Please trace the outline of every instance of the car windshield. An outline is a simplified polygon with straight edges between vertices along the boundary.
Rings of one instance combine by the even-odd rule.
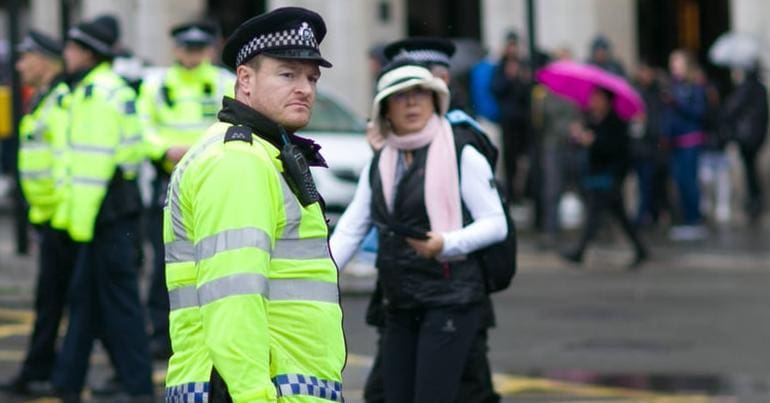
[[[316,97],[310,122],[302,131],[305,132],[338,132],[356,134],[362,134],[365,130],[365,125],[363,121],[345,106],[335,101],[334,99],[319,92]]]

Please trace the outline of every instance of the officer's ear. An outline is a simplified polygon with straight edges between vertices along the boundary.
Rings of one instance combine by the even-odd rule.
[[[246,96],[249,97],[254,84],[254,80],[256,80],[256,76],[261,64],[262,55],[257,55],[245,63],[240,65],[236,69],[236,86],[235,90],[236,94],[240,92]]]
[[[256,72],[252,69],[246,65],[239,65],[236,70],[236,77],[235,92],[236,94],[240,93],[246,96],[250,96],[252,85],[255,79]]]

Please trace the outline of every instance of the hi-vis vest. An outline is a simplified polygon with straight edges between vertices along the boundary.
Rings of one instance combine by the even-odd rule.
[[[150,159],[159,160],[170,146],[192,146],[205,133],[207,128],[217,120],[216,115],[220,108],[223,96],[233,96],[235,78],[233,74],[208,62],[204,62],[194,68],[189,70],[177,64],[146,78],[140,88],[137,108],[145,131],[147,154]],[[167,171],[171,172],[172,166],[163,166]]]
[[[69,101],[69,127],[68,136],[69,176],[71,189],[68,201],[69,219],[69,233],[74,241],[89,242],[93,237],[95,222],[109,185],[116,173],[120,172],[123,178],[130,180],[136,179],[139,166],[144,157],[142,145],[143,139],[135,109],[136,93],[111,68],[110,64],[105,62],[95,67],[86,76],[72,91]]]
[[[64,106],[69,89],[65,83],[59,82],[43,95],[34,110],[22,118],[19,128],[19,143],[18,166],[22,191],[29,205],[29,221],[34,224],[49,222],[62,229],[66,224],[64,219],[53,220],[58,204],[66,197],[65,192],[66,165],[64,163],[64,152],[66,144],[67,114]]]
[[[173,173],[164,214],[164,238],[166,254],[166,280],[170,298],[170,332],[173,354],[169,361],[166,383],[166,402],[207,401],[212,365],[225,381],[234,402],[316,402],[341,401],[341,374],[346,357],[336,267],[329,254],[326,223],[319,202],[303,208],[281,175],[282,168],[276,147],[252,134],[251,141],[224,141],[226,131],[233,126],[222,122],[213,125],[199,143],[186,154]]]

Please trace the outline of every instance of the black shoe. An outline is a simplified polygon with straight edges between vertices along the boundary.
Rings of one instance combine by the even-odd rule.
[[[630,270],[634,271],[639,270],[644,263],[649,259],[649,253],[645,250],[641,250],[636,253],[634,260],[626,267]]]
[[[573,250],[575,251],[570,251],[562,252],[561,254],[562,258],[563,258],[568,261],[575,264],[581,264],[583,259],[583,255],[581,251],[577,250]]]

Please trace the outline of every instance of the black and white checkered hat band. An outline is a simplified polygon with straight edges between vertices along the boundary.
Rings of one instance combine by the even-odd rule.
[[[392,59],[396,61],[407,59],[423,63],[433,63],[442,64],[448,66],[450,65],[450,58],[444,53],[433,50],[417,50],[409,51],[403,50]]]
[[[108,55],[112,53],[113,49],[107,44],[76,27],[72,27],[68,32],[68,37],[71,39],[77,40],[91,47],[101,53]]]
[[[236,66],[241,64],[249,59],[255,54],[262,51],[275,48],[279,49],[284,48],[294,48],[303,47],[318,50],[318,45],[312,32],[308,33],[309,29],[305,26],[298,29],[291,29],[258,36],[254,38],[244,45],[239,51],[236,60]]]

